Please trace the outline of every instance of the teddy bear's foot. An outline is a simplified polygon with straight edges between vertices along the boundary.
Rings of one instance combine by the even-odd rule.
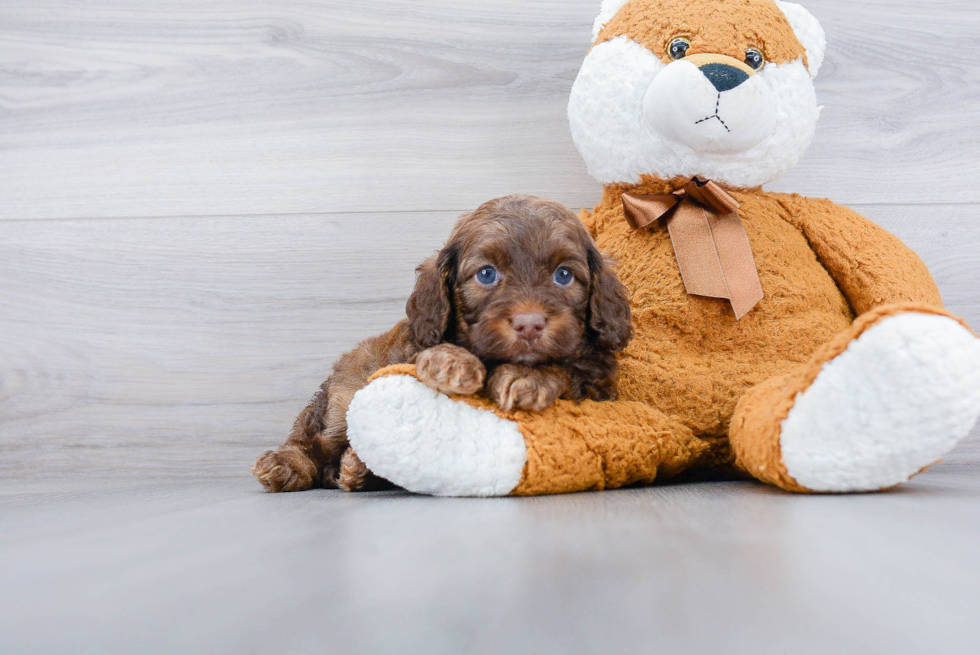
[[[526,458],[525,441],[516,423],[500,418],[491,411],[477,408],[434,391],[411,375],[390,375],[373,381],[354,396],[347,414],[348,438],[356,454],[376,474],[412,492],[443,496],[504,496],[512,492],[521,480]]]
[[[805,489],[818,492],[853,492],[881,490],[901,483],[937,461],[970,433],[980,415],[980,340],[956,320],[937,314],[911,312],[883,317],[846,346],[846,350],[824,364],[808,388],[797,395],[781,426],[779,445],[787,474]]]

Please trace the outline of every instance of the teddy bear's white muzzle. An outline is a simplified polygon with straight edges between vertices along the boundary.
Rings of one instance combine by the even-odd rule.
[[[775,102],[768,85],[761,75],[743,76],[729,76],[709,66],[700,67],[688,61],[680,60],[668,65],[656,76],[648,88],[643,101],[644,117],[652,129],[663,137],[701,152],[720,153],[738,153],[748,151],[774,134],[776,129]]]

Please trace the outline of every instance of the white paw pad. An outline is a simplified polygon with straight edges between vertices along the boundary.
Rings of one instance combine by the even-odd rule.
[[[412,377],[399,375],[379,378],[355,394],[347,413],[348,439],[361,460],[375,473],[412,492],[443,496],[502,496],[510,493],[520,481],[526,459],[525,441],[516,424],[436,392]]]
[[[783,460],[791,476],[802,486],[817,492],[849,492],[881,490],[904,482],[919,471],[943,457],[970,433],[980,414],[980,341],[953,319],[941,316],[910,313],[884,319],[850,344],[846,351],[825,365],[812,385],[797,397],[794,407],[782,423],[781,444]]]

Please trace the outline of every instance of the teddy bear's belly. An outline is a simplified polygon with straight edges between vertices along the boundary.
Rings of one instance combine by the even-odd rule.
[[[816,349],[851,324],[854,318],[848,303],[801,233],[781,219],[753,221],[751,215],[744,220],[766,297],[747,315],[737,322],[728,300],[690,296],[685,292],[667,230],[657,227],[643,231],[611,230],[597,236],[600,248],[618,260],[620,277],[632,293],[635,337],[620,359],[619,398],[644,402],[681,419],[699,435],[725,435],[737,401],[752,386],[807,361]]]

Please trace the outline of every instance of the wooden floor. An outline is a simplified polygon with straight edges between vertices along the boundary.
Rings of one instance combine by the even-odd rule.
[[[353,495],[324,491],[274,496],[263,493],[248,480],[133,482],[0,485],[0,592],[4,601],[0,621],[4,653],[519,653],[564,655],[599,653],[855,653],[975,653],[980,630],[980,483],[976,468],[945,465],[892,493],[851,497],[794,497],[754,483],[705,483],[533,499],[440,499],[394,494]]]
[[[0,651],[7,652],[470,652],[972,652],[980,636],[980,431],[937,467],[898,491],[873,496],[799,499],[751,483],[707,483],[533,500],[451,501],[396,495],[262,494],[247,472],[256,455],[277,443],[339,353],[401,317],[416,263],[440,246],[457,215],[494,196],[517,192],[549,196],[575,208],[595,204],[601,193],[574,150],[564,115],[569,88],[585,53],[599,0],[376,0],[370,3],[329,0],[93,0],[0,0]],[[770,186],[847,203],[905,239],[931,266],[949,308],[980,327],[980,14],[974,0],[803,0],[829,32],[828,59],[816,85],[824,110],[814,145],[796,170]]]

